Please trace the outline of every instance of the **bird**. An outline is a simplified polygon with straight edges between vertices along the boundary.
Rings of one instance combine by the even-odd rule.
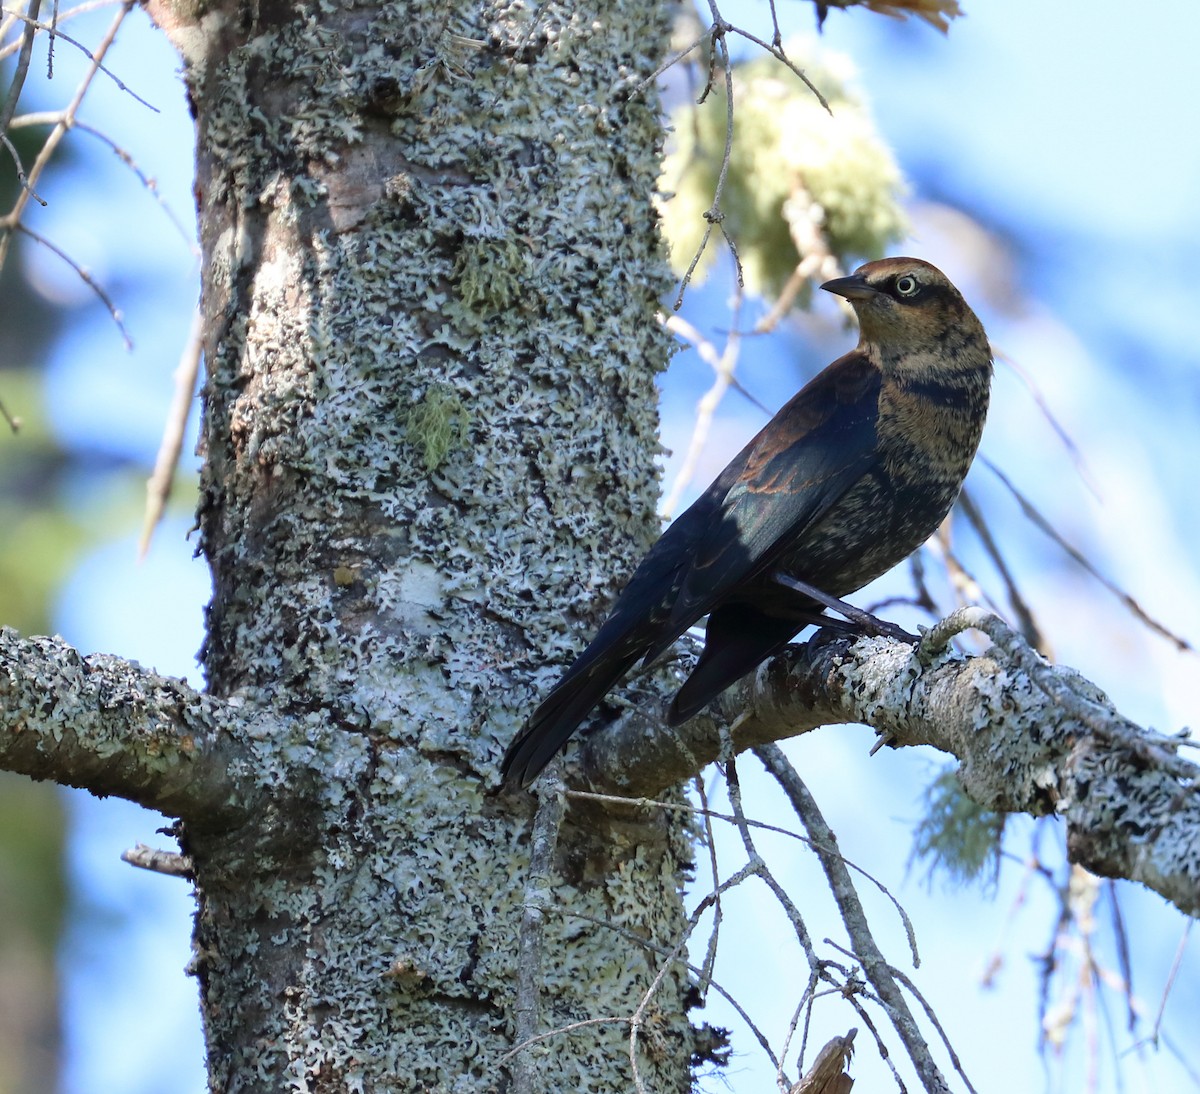
[[[847,300],[859,321],[858,345],[817,374],[754,436],[689,508],[664,531],[636,569],[594,638],[530,715],[501,760],[503,786],[527,788],[617,682],[639,662],[649,666],[682,635],[707,615],[703,651],[665,713],[667,726],[679,725],[809,626],[835,623],[806,589],[841,598],[875,579],[911,554],[934,532],[951,509],[978,448],[989,404],[993,357],[984,328],[959,291],[938,268],[918,258],[894,257],[869,262],[820,287]]]

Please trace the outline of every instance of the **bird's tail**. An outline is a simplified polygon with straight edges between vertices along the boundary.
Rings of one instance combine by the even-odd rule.
[[[715,697],[767,658],[780,650],[807,624],[808,620],[771,616],[749,605],[733,604],[719,607],[709,615],[704,650],[691,674],[674,698],[667,712],[667,725],[676,726],[696,714]]]
[[[638,634],[606,635],[603,627],[595,639],[535,710],[507,750],[501,765],[501,772],[505,786],[526,788],[565,744],[582,722],[609,690],[637,661],[646,651],[647,642]]]

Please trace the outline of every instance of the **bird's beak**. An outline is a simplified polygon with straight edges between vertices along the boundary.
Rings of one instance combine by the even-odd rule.
[[[859,273],[828,281],[821,285],[821,289],[841,296],[849,300],[863,300],[870,299],[881,291],[872,286]]]

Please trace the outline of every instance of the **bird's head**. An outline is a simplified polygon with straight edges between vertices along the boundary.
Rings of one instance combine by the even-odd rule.
[[[942,347],[949,349],[965,343],[987,345],[981,324],[950,280],[933,265],[917,258],[897,257],[865,263],[848,276],[826,282],[820,287],[848,299],[858,318],[863,347],[883,353],[884,358]]]

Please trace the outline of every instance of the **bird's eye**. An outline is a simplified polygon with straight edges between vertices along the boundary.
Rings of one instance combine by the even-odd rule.
[[[895,286],[896,291],[902,296],[910,297],[916,294],[920,287],[918,281],[913,277],[909,275],[904,275],[896,279]]]

